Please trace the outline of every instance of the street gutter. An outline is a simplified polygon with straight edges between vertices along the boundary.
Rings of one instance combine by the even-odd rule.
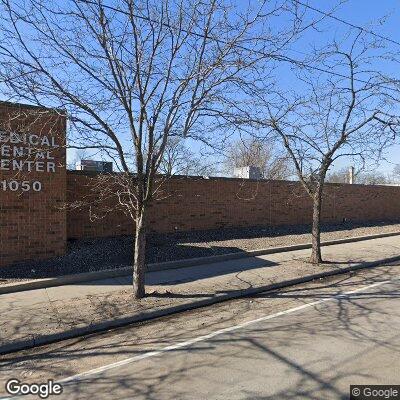
[[[12,353],[66,340],[103,332],[114,329],[120,328],[139,323],[143,323],[181,313],[209,306],[231,300],[245,297],[249,297],[266,292],[276,290],[330,277],[364,269],[372,268],[391,263],[400,260],[400,254],[392,257],[386,258],[372,262],[364,262],[357,264],[338,270],[333,270],[304,276],[279,282],[273,284],[230,291],[223,293],[218,293],[211,297],[189,303],[158,310],[148,311],[133,315],[123,315],[117,318],[103,321],[91,324],[77,324],[74,328],[51,334],[47,334],[36,336],[32,334],[25,338],[13,341],[0,345],[0,355]]]
[[[318,273],[263,286],[237,290],[226,293],[218,293],[212,297],[187,304],[183,304],[165,309],[145,312],[139,314],[122,316],[118,318],[88,325],[80,324],[69,330],[52,334],[36,336],[32,335],[28,338],[0,345],[0,355],[13,353],[66,340],[93,334],[101,333],[113,329],[121,328],[130,325],[147,322],[180,313],[213,305],[235,299],[253,296],[257,294],[293,286],[328,277],[344,274],[358,270],[372,268],[400,260],[400,255],[383,259],[377,261],[357,264],[340,270]]]

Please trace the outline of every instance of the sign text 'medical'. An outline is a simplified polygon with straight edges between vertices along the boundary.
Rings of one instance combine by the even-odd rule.
[[[56,173],[56,164],[55,159],[51,152],[54,149],[59,147],[54,136],[48,135],[39,135],[32,133],[21,133],[0,131],[0,172],[7,171],[17,174],[35,172]],[[12,180],[0,180],[0,190],[15,192],[27,192],[32,190],[39,193],[42,189],[42,183],[39,181],[33,181],[25,180],[21,182],[14,179]]]

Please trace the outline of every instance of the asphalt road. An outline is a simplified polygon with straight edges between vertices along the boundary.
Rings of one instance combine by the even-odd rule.
[[[61,382],[64,387],[63,395],[53,398],[70,399],[323,399],[349,399],[349,384],[400,384],[400,266],[392,265],[359,272],[355,275],[346,275],[244,299],[236,300],[138,326],[134,326],[84,338],[72,340],[0,358],[0,393],[5,396],[4,383],[13,376],[24,382],[44,382],[50,378]]]

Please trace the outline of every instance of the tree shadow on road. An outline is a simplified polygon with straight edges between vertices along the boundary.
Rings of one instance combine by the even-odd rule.
[[[363,274],[334,277],[302,287],[293,287],[256,295],[240,302],[234,301],[145,324],[117,330],[111,333],[80,338],[27,352],[1,357],[1,380],[12,375],[27,381],[48,378],[63,378],[98,366],[133,357],[145,357],[150,351],[157,351],[173,343],[180,343],[205,334],[238,324],[250,317],[255,319],[251,312],[269,313],[304,304],[335,298],[326,302],[315,304],[302,311],[222,333],[184,347],[172,349],[160,355],[134,361],[122,368],[81,378],[79,382],[66,386],[65,390],[70,399],[101,398],[174,399],[222,398],[259,399],[348,399],[349,383],[377,382],[376,370],[362,366],[354,367],[354,360],[381,351],[388,351],[397,361],[400,357],[399,332],[400,310],[387,309],[385,301],[400,296],[399,290],[391,285],[384,285],[361,292],[345,294],[360,287],[398,278],[398,269],[388,266],[370,270]]]

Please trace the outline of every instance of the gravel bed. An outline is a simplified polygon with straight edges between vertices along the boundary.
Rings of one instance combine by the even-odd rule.
[[[292,226],[239,228],[167,234],[149,235],[147,244],[147,259],[149,263],[177,260],[187,258],[199,257],[288,245],[307,243],[311,241],[309,224]],[[131,265],[133,250],[133,239],[129,235],[116,237],[85,240],[69,241],[67,255],[48,260],[14,265],[0,268],[0,284],[9,283],[13,281],[43,278],[100,270],[121,268]],[[336,224],[322,224],[322,240],[327,240],[368,235],[387,232],[400,231],[400,221],[375,221],[368,223],[357,223],[347,222]]]

